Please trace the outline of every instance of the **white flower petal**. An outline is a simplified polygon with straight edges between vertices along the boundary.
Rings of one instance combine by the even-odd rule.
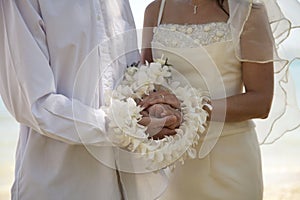
[[[186,157],[195,158],[197,153],[193,147],[197,144],[201,133],[205,131],[207,112],[201,108],[209,101],[209,93],[202,90],[196,90],[190,86],[180,87],[180,82],[172,79],[171,67],[164,65],[166,60],[162,59],[155,63],[147,63],[138,68],[134,67],[127,69],[123,81],[112,94],[109,94],[111,97],[103,108],[107,115],[110,121],[109,126],[108,136],[114,144],[131,151],[139,153],[149,159],[151,167],[164,167],[169,164],[170,168],[175,167],[174,162],[176,160],[183,162]],[[176,130],[177,134],[160,140],[149,140],[146,131],[147,127],[137,124],[141,118],[141,113],[142,108],[137,105],[134,98],[140,98],[151,91],[155,88],[155,84],[160,85],[172,91],[181,102],[181,111],[183,115],[183,122],[180,127]],[[190,30],[185,31],[190,33]]]

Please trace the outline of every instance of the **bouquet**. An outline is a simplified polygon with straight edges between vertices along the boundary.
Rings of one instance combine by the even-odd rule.
[[[175,71],[166,61],[159,59],[154,62],[139,66],[133,65],[127,68],[123,79],[117,88],[109,94],[106,103],[105,111],[109,120],[108,131],[108,136],[111,142],[115,145],[130,152],[137,153],[143,158],[149,161],[149,168],[161,169],[162,168],[174,166],[175,162],[179,161],[183,163],[185,158],[197,158],[197,152],[195,148],[198,143],[200,137],[205,131],[207,123],[208,112],[203,109],[206,106],[211,109],[211,107],[208,103],[210,99],[207,91],[196,89],[188,85],[181,85],[180,81],[174,79],[172,75]],[[158,88],[163,88],[174,94],[180,101],[180,111],[182,115],[182,121],[179,127],[175,130],[176,134],[172,136],[167,136],[162,139],[154,140],[146,131],[148,128],[138,123],[142,118],[143,108],[136,103],[141,100],[146,95]]]

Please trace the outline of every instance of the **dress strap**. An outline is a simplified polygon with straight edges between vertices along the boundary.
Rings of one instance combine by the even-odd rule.
[[[163,14],[164,8],[166,1],[167,0],[161,0],[161,3],[158,17],[157,26],[159,26],[161,22]]]

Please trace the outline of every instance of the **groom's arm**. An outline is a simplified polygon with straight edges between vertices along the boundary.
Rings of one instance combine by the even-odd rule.
[[[2,98],[9,112],[15,117],[17,121],[33,129],[37,132],[41,134],[59,141],[72,144],[79,144],[84,143],[97,145],[106,143],[105,131],[105,114],[102,110],[92,108],[75,99],[71,99],[57,92],[53,73],[49,63],[49,54],[47,46],[46,35],[43,28],[44,23],[42,18],[39,14],[37,3],[33,6],[31,1],[21,1],[17,3],[13,0],[9,1],[4,0],[0,0],[0,76],[0,90]],[[76,115],[74,115],[73,108],[76,107]],[[80,136],[77,131],[84,133]],[[22,5],[17,5],[21,2]]]

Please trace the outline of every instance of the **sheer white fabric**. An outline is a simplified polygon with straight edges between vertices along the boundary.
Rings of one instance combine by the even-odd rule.
[[[196,148],[200,159],[186,160],[184,164],[176,167],[170,175],[170,183],[166,192],[162,195],[161,199],[225,199],[262,199],[262,186],[261,163],[259,145],[256,137],[255,126],[251,120],[245,121],[232,123],[210,122],[206,132],[205,136],[201,138]],[[236,55],[231,34],[230,24],[224,23],[208,23],[210,24],[197,25],[195,29],[189,29],[195,25],[186,25],[160,24],[154,31],[152,43],[152,54],[154,58],[159,57],[163,54],[172,65],[172,70],[180,73],[186,80],[186,82],[180,81],[182,85],[187,87],[190,85],[196,88],[207,89],[212,99],[224,98],[243,93],[242,70],[242,64]],[[200,43],[194,42],[201,38]],[[177,81],[177,77],[172,77]],[[248,166],[243,164],[248,162]]]
[[[259,63],[274,62],[275,80],[275,86],[273,103],[269,117],[265,120],[256,120],[259,139],[260,143],[272,143],[277,140],[287,132],[292,131],[299,128],[300,111],[297,103],[294,85],[289,70],[290,63],[296,59],[300,59],[300,47],[296,45],[293,52],[285,52],[286,43],[291,43],[293,39],[295,42],[300,41],[300,22],[299,17],[295,16],[289,15],[288,8],[292,8],[295,10],[300,10],[300,1],[294,0],[285,3],[284,0],[228,0],[229,10],[230,16],[228,22],[231,32],[237,58],[242,62],[257,62]],[[284,14],[282,11],[282,4],[288,4]],[[194,46],[197,46],[197,42],[194,41]],[[204,46],[205,42],[199,43]],[[177,36],[183,38],[181,34]],[[175,41],[173,44],[178,45]],[[193,43],[191,40],[189,44]]]
[[[256,120],[259,140],[261,144],[274,142],[287,132],[299,128],[300,111],[297,105],[296,96],[293,83],[289,73],[289,66],[290,62],[299,57],[300,48],[298,47],[293,53],[285,53],[284,48],[285,42],[292,38],[299,38],[300,32],[299,27],[300,22],[299,18],[291,18],[291,20],[285,17],[280,8],[280,1],[272,0],[228,0],[229,10],[229,19],[226,25],[228,24],[236,55],[240,62],[254,62],[261,63],[274,62],[275,80],[275,87],[272,107],[268,118],[264,120]],[[170,46],[174,48],[183,47],[196,47],[200,45],[204,46],[219,41],[213,40],[215,31],[212,34],[204,35],[203,39],[196,38],[196,33],[193,34],[194,25],[177,26],[173,24],[161,24],[159,29],[154,28],[154,41],[158,41],[162,46]],[[300,8],[299,2],[295,0],[290,2],[290,6]],[[226,36],[229,32],[225,31],[225,36],[217,39],[221,41],[231,39]],[[196,25],[198,30],[204,30],[207,24]],[[162,9],[162,5],[158,19],[158,24],[160,24]],[[176,32],[166,37],[168,31]],[[221,29],[222,33],[225,30]],[[161,2],[164,4],[165,0]]]
[[[233,38],[235,42],[237,56],[241,61],[256,62],[262,63],[267,62],[274,62],[275,80],[275,86],[273,102],[269,117],[265,120],[256,120],[259,139],[262,144],[267,143],[272,143],[277,140],[287,132],[294,130],[300,127],[299,118],[300,120],[300,111],[297,104],[295,91],[292,79],[289,73],[289,68],[290,62],[299,57],[300,47],[291,53],[286,53],[284,49],[285,42],[290,38],[299,38],[300,19],[293,18],[290,20],[282,13],[280,5],[283,1],[269,0],[250,1],[244,0],[239,1],[233,0],[229,2],[231,18],[231,29],[233,32]],[[296,9],[300,9],[300,5],[298,1],[293,1],[285,2]],[[245,46],[246,51],[241,52],[240,47]],[[270,53],[270,49],[273,49],[273,53]],[[254,26],[260,29],[253,29]],[[298,31],[298,37],[296,34]]]
[[[275,73],[276,87],[273,106],[270,117],[258,123],[264,127],[258,131],[262,143],[272,142],[281,137],[286,131],[299,127],[299,109],[295,103],[295,93],[290,87],[291,81],[288,76],[288,68],[287,61],[276,53],[282,44],[282,40],[290,30],[290,26],[280,22],[288,22],[279,11],[275,1],[256,2],[244,0],[229,0],[230,14],[229,22],[233,40],[228,42],[212,42],[196,44],[195,39],[186,31],[189,26],[183,25],[159,25],[154,31],[152,47],[153,47],[153,56],[159,55],[162,50],[170,60],[171,64],[175,60],[175,67],[179,62],[179,67],[186,68],[193,64],[199,67],[209,67],[213,65],[205,65],[209,62],[200,62],[206,52],[200,50],[205,49],[211,55],[214,62],[219,64],[220,71],[224,70],[227,73],[221,73],[224,79],[237,85],[242,85],[233,78],[241,79],[239,69],[241,62],[256,62],[261,63],[274,62],[276,74]],[[249,126],[243,130],[237,127],[226,131],[226,123],[222,132],[228,137],[220,137],[211,142],[207,139],[202,145],[208,144],[203,155],[207,156],[202,159],[189,160],[182,166],[177,167],[171,177],[170,186],[161,199],[182,199],[187,198],[194,199],[198,198],[211,199],[262,199],[262,185],[259,147],[255,137],[256,133]],[[192,79],[195,72],[190,69],[182,69],[183,74]],[[183,63],[177,60],[172,56],[184,58],[187,62]],[[202,30],[198,30],[198,35],[205,35]],[[225,88],[229,89],[230,85],[224,81]],[[233,44],[234,48],[229,45],[225,48],[228,43]],[[180,27],[185,31],[176,31]],[[236,156],[241,152],[245,153],[241,156]],[[249,142],[251,149],[247,148]],[[241,91],[235,90],[236,94]],[[245,165],[247,162],[251,167]],[[226,135],[226,132],[233,134]]]

